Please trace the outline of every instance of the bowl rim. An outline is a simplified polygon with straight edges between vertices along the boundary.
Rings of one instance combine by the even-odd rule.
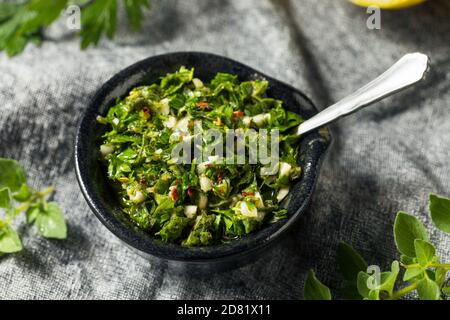
[[[153,237],[152,243],[147,243],[132,230],[116,219],[112,213],[101,205],[97,195],[92,188],[84,166],[87,158],[83,158],[88,152],[87,148],[88,144],[83,138],[83,132],[90,127],[93,114],[99,114],[98,109],[103,101],[119,79],[129,78],[132,74],[137,74],[143,65],[151,64],[153,61],[189,55],[223,60],[237,67],[242,68],[279,85],[300,95],[317,114],[318,110],[314,103],[301,91],[292,86],[263,73],[247,65],[226,57],[211,53],[194,51],[177,51],[151,56],[136,62],[116,73],[100,86],[89,101],[79,123],[75,141],[74,163],[77,180],[83,195],[90,208],[95,215],[106,228],[129,247],[137,249],[139,254],[154,256],[164,260],[179,261],[194,263],[221,261],[231,257],[245,254],[262,249],[280,237],[290,226],[294,224],[305,210],[309,204],[319,176],[321,164],[331,143],[331,137],[323,141],[324,148],[317,158],[315,165],[315,173],[302,203],[290,217],[285,220],[277,222],[279,226],[271,234],[264,236],[258,236],[262,229],[250,235],[252,239],[248,240],[246,245],[239,245],[242,240],[233,241],[234,245],[231,249],[229,244],[195,248],[185,247],[176,244],[164,243]],[[230,250],[218,250],[226,245]],[[268,228],[276,224],[271,224]],[[149,250],[155,248],[159,250]],[[305,137],[311,134],[309,132]]]

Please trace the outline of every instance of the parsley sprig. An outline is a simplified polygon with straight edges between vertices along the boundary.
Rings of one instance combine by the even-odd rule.
[[[81,14],[81,30],[79,34],[81,38],[81,48],[84,49],[91,45],[96,45],[102,36],[105,35],[111,39],[114,37],[117,27],[117,17],[120,0],[93,0],[89,1],[85,0],[72,1],[68,0],[26,0],[17,2],[4,1],[0,2],[0,51],[5,51],[10,56],[14,56],[22,52],[28,43],[40,44],[44,38],[44,30],[57,20],[68,5],[75,4],[80,6]],[[129,24],[133,31],[138,31],[141,27],[144,16],[144,11],[150,8],[150,4],[149,0],[122,0],[123,6],[126,12]]]
[[[52,195],[55,191],[53,187],[48,187],[40,191],[34,189],[26,183],[26,174],[22,166],[16,160],[0,158],[0,214],[3,210],[3,214],[0,217],[0,253],[13,253],[22,250],[22,243],[19,236],[13,227],[12,224],[21,213],[25,212],[27,222],[34,225],[41,236],[48,238],[65,239],[67,235],[67,228],[60,207],[54,202],[48,202],[47,198]]]
[[[337,255],[338,268],[344,279],[345,285],[342,291],[344,298],[371,300],[395,300],[413,292],[417,293],[421,300],[442,300],[450,296],[450,279],[447,279],[447,274],[450,270],[450,263],[442,263],[434,247],[430,242],[428,232],[420,221],[415,217],[404,212],[399,212],[396,217],[393,230],[396,246],[400,254],[400,261],[392,261],[391,270],[379,273],[375,272],[375,268],[368,267],[367,262],[350,246],[342,241],[339,245]],[[433,223],[443,232],[450,233],[450,199],[430,193],[429,202],[429,209]],[[307,277],[304,290],[304,298],[308,300],[331,300],[332,296],[329,288],[320,282],[316,277],[313,271],[310,271]],[[398,276],[403,273],[401,280],[403,284],[397,289]]]

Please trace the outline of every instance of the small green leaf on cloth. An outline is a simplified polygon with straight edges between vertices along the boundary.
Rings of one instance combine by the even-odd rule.
[[[327,287],[320,282],[316,277],[313,271],[311,270],[310,270],[307,277],[305,284],[304,291],[304,296],[305,300],[331,300],[331,293],[328,287]]]
[[[440,298],[440,290],[438,284],[434,281],[428,278],[429,277],[424,277],[423,279],[419,281],[417,291],[421,300],[439,300]]]
[[[37,204],[35,204],[29,207],[25,213],[27,222],[30,224],[34,223],[37,217],[41,212],[41,204],[39,203]]]
[[[403,277],[403,281],[409,281],[416,277],[417,277],[423,273],[424,272],[422,268],[418,267],[412,267],[414,268],[410,268],[406,269],[406,270]]]
[[[54,202],[49,202],[44,210],[44,207],[38,212],[30,212],[30,218],[35,220],[35,224],[37,228],[39,234],[46,238],[65,239],[67,236],[67,227],[61,210],[59,206]]]
[[[337,261],[339,270],[345,279],[351,281],[355,281],[357,278],[360,271],[367,272],[367,264],[365,261],[351,246],[344,242],[340,242],[338,247],[337,254]]]
[[[0,221],[0,252],[3,253],[12,253],[17,252],[22,250],[22,244],[20,239],[18,235],[14,229],[8,224],[2,221]]]
[[[97,45],[98,42],[103,34],[105,34],[111,39],[115,34],[117,26],[117,0],[97,0],[88,3],[86,7],[84,7],[81,17],[81,21],[82,29],[80,33],[81,39],[81,49],[87,48],[90,44]]]
[[[15,192],[19,190],[26,181],[26,175],[24,169],[16,160],[0,158],[0,189],[9,188],[11,192]]]
[[[429,201],[429,208],[432,219],[437,228],[447,233],[450,233],[450,199],[448,198],[438,196],[434,194],[430,194]]]
[[[414,241],[417,239],[428,241],[429,239],[428,234],[425,228],[421,222],[415,217],[404,212],[399,212],[396,217],[394,224],[394,236],[396,245],[398,249],[401,253],[410,257],[415,257],[416,255],[414,244]]]
[[[434,246],[430,243],[426,241],[418,239],[417,238],[414,242],[415,250],[418,263],[423,267],[426,267],[428,264],[432,262],[435,256],[435,250]]]
[[[141,27],[142,22],[144,19],[144,9],[149,9],[150,7],[150,2],[147,0],[124,0],[124,4],[127,15],[128,21],[130,26],[133,31],[138,31]]]
[[[362,272],[362,271],[358,273],[357,280],[357,288],[360,295],[364,298],[369,298],[369,294],[370,290],[368,287],[368,280],[370,276],[365,272]]]
[[[400,270],[398,261],[393,261],[391,265],[391,271],[389,272],[383,272],[381,275],[381,282],[380,289],[381,291],[385,291],[392,295],[395,284]]]
[[[16,201],[23,202],[27,201],[30,198],[31,194],[30,187],[25,183],[24,183],[17,192],[13,194],[13,197]]]
[[[11,193],[9,188],[3,188],[1,189],[0,190],[0,208],[6,209],[10,209],[12,204],[12,200]]]

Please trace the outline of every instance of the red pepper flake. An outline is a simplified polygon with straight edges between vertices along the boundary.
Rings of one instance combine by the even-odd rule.
[[[147,119],[150,117],[150,109],[147,107],[145,107],[142,109],[144,117]]]
[[[173,189],[172,196],[174,201],[177,201],[179,197],[178,194],[178,189]]]
[[[174,186],[170,188],[169,196],[173,201],[177,201],[179,199],[178,188],[175,186]]]
[[[217,174],[217,178],[216,176],[217,180],[217,182],[220,184],[222,182],[223,178],[220,174]]]
[[[190,197],[193,197],[194,193],[194,189],[192,187],[188,187],[187,191],[187,195]]]
[[[233,114],[234,117],[237,118],[242,118],[244,116],[244,112],[242,111],[234,111]]]
[[[253,192],[242,192],[242,196],[245,197],[249,196],[253,196],[256,194]]]
[[[199,107],[199,108],[203,110],[207,109],[211,109],[210,108],[209,104],[205,101],[200,101],[195,104]]]

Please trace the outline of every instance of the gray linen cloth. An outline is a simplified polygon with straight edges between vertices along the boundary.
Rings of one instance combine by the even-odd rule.
[[[20,226],[25,249],[21,253],[0,257],[0,299],[179,299],[241,299],[301,299],[307,269],[314,268],[323,282],[335,288],[340,284],[335,265],[335,253],[338,240],[344,240],[355,246],[370,263],[386,267],[396,256],[391,225],[397,211],[404,210],[416,215],[431,230],[432,240],[438,243],[438,253],[450,261],[450,237],[433,228],[426,208],[428,192],[450,195],[450,57],[450,4],[446,1],[435,0],[408,10],[381,13],[381,30],[370,30],[366,27],[367,11],[342,0],[263,0],[200,0],[194,1],[154,0],[142,33],[130,34],[122,27],[115,41],[103,41],[98,47],[80,52],[78,39],[73,37],[62,22],[51,29],[41,49],[30,45],[22,55],[9,59],[2,53],[0,58],[0,156],[19,159],[28,171],[30,184],[37,187],[55,185],[58,191],[54,199],[62,205],[70,229],[67,241],[50,241],[37,237],[34,231]],[[290,236],[286,244],[270,257],[237,270],[196,279],[174,275],[136,255],[102,226],[89,209],[77,185],[73,167],[73,149],[77,124],[90,98],[102,83],[124,67],[151,55],[180,50],[208,51],[238,60],[301,89],[322,108],[350,93],[382,72],[405,53],[419,51],[429,54],[433,63],[433,69],[426,82],[342,120],[332,126],[334,143],[324,164],[310,210],[302,217],[298,231]]]

